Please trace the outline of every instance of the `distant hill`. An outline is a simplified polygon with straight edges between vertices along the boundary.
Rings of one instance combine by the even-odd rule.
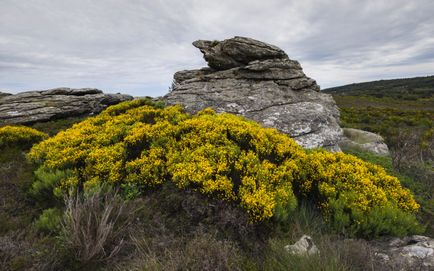
[[[424,77],[420,77],[400,79],[384,80],[375,81],[360,83],[356,83],[322,90],[322,92],[326,93],[342,95],[362,96],[372,96],[380,98],[384,97],[388,97],[409,100],[415,100],[423,98],[430,98],[434,97],[434,76],[428,76]]]

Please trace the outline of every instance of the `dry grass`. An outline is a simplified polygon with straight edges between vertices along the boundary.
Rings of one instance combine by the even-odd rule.
[[[101,191],[97,191],[83,196],[77,196],[67,197],[65,201],[65,210],[62,225],[61,236],[62,244],[66,250],[70,252],[77,261],[83,264],[94,262],[108,261],[117,255],[125,244],[129,236],[130,226],[134,217],[135,210],[124,201],[114,192],[105,193]]]
[[[8,270],[19,269],[23,267],[28,267],[28,260],[25,256],[32,253],[32,248],[30,243],[25,240],[25,236],[23,231],[18,231],[16,232],[9,232],[9,234],[0,237],[0,270]]]
[[[216,236],[212,234],[202,232],[198,232],[190,238],[184,237],[174,237],[169,240],[163,240],[159,238],[154,239],[138,238],[134,238],[134,243],[136,246],[136,253],[128,265],[118,266],[115,270],[162,270],[166,271],[187,270],[201,270],[205,271],[210,270],[222,271],[227,270],[241,270],[242,257],[239,248],[234,242],[227,240],[218,240]]]

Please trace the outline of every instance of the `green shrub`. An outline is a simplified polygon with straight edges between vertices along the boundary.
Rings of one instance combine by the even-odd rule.
[[[307,199],[321,209],[325,217],[330,220],[340,209],[334,210],[334,202],[339,202],[350,215],[350,221],[343,224],[347,227],[367,221],[352,214],[368,215],[374,207],[391,206],[408,213],[415,212],[419,207],[408,190],[402,188],[398,179],[388,175],[382,168],[363,161],[351,155],[321,151],[306,152],[290,138],[274,129],[264,128],[252,121],[226,113],[216,114],[212,109],[206,109],[192,116],[186,113],[178,106],[162,108],[145,100],[137,100],[110,107],[98,116],[88,119],[34,146],[27,157],[40,164],[43,171],[67,170],[71,174],[60,181],[55,188],[67,193],[71,188],[86,191],[105,183],[125,188],[126,197],[132,198],[147,190],[154,189],[169,181],[180,189],[195,190],[205,195],[239,205],[248,213],[252,222],[267,220],[274,216],[278,221],[286,220],[297,205],[296,195],[303,200]]]
[[[27,127],[23,126],[5,126],[0,128],[0,149],[4,148],[8,146],[12,146],[16,145],[23,149],[29,148],[35,143],[39,142],[48,137],[48,135],[32,128]]]
[[[60,228],[60,224],[62,216],[62,212],[60,209],[56,208],[50,208],[43,211],[43,212],[35,222],[34,224],[36,229],[42,232],[47,233],[53,233],[57,232]]]
[[[395,236],[404,236],[410,234],[419,234],[424,232],[424,228],[419,224],[415,216],[416,215],[406,213],[403,211],[393,207],[387,206],[385,207],[376,207],[371,210],[367,215],[363,215],[366,222],[362,223],[359,225],[355,224],[353,227],[355,232],[359,233],[359,235],[365,236],[372,238],[380,236],[388,235]]]
[[[341,230],[350,235],[365,236],[368,231],[362,227],[370,227],[383,219],[390,221],[391,217],[386,213],[374,211],[378,208],[386,208],[397,211],[392,214],[401,216],[392,220],[396,222],[406,214],[409,216],[401,222],[407,225],[401,225],[395,231],[392,221],[389,227],[378,224],[378,234],[385,235],[393,235],[407,229],[409,234],[413,232],[415,219],[412,215],[419,207],[409,190],[401,187],[398,179],[387,174],[385,170],[379,166],[367,163],[354,156],[341,153],[334,154],[319,150],[311,152],[300,164],[299,176],[296,180],[295,188],[302,197],[314,202],[323,211],[325,218],[331,222],[335,228]]]
[[[58,187],[61,181],[66,179],[72,174],[67,170],[62,171],[60,170],[53,170],[55,171],[46,170],[42,167],[37,169],[34,173],[35,179],[29,192],[31,195],[42,202],[51,202],[55,199],[62,199],[63,197],[62,191],[59,190]]]
[[[331,223],[334,229],[348,236],[358,236],[371,239],[383,236],[404,236],[410,234],[419,234],[423,232],[424,228],[418,222],[414,214],[408,213],[394,206],[376,206],[367,212],[362,212],[357,209],[348,209],[339,199],[331,203],[333,211],[331,215]]]
[[[330,233],[330,225],[328,225],[321,214],[321,210],[317,208],[311,203],[302,200],[295,210],[288,216],[284,219],[277,219],[276,224],[273,228],[274,235],[280,238],[289,235],[291,237],[295,235],[299,237],[305,234],[313,236]]]
[[[345,152],[356,156],[364,160],[381,166],[390,174],[398,177],[404,187],[409,188],[414,194],[417,201],[421,206],[418,216],[422,217],[423,224],[427,224],[426,234],[434,234],[434,182],[431,181],[434,179],[434,173],[433,168],[423,164],[417,164],[400,169],[399,171],[392,166],[392,158],[387,156],[386,157],[380,156],[367,152],[350,149],[346,149]]]

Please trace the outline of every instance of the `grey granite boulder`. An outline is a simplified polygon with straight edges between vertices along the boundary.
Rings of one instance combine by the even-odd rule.
[[[0,99],[2,97],[12,95],[10,93],[0,92]]]
[[[312,238],[308,235],[303,235],[297,242],[292,245],[288,245],[284,247],[289,253],[300,256],[307,256],[316,255],[320,254],[320,252],[316,245],[314,243]]]
[[[188,112],[193,113],[208,107],[212,107],[218,112],[226,112],[241,115],[258,122],[267,127],[272,127],[290,135],[301,145],[306,148],[324,147],[336,151],[340,150],[337,144],[343,133],[338,123],[339,119],[339,111],[331,95],[320,93],[320,88],[313,79],[307,77],[298,62],[290,59],[282,50],[275,46],[248,38],[236,37],[222,41],[196,41],[192,44],[200,49],[208,63],[209,67],[196,70],[186,70],[175,73],[172,91],[163,98],[167,104],[183,104]]]
[[[78,89],[64,88],[58,88],[42,91],[34,91],[24,92],[13,95],[8,95],[0,96],[0,124],[26,124],[59,118],[94,114],[100,112],[108,106],[116,104],[120,102],[133,99],[132,96],[120,94],[104,94],[101,90],[89,88]]]
[[[247,64],[252,61],[256,60],[277,59],[284,58],[286,55],[283,50],[275,46],[249,38],[241,37],[235,37],[235,38],[222,41],[216,41],[198,40],[192,43],[196,47],[203,53],[206,60],[211,68],[218,70],[222,70],[236,67]]]
[[[386,242],[376,242],[374,246],[377,250],[375,257],[381,261],[383,265],[382,270],[416,270],[427,271],[434,270],[434,239],[424,236],[414,235],[401,238],[396,238]]]
[[[343,259],[348,258],[352,266],[357,270],[399,271],[434,271],[434,239],[427,236],[413,235],[399,238],[384,237],[377,240],[347,239],[332,241],[333,245],[337,248]]]
[[[379,135],[371,132],[350,128],[343,128],[344,136],[339,143],[339,145],[343,150],[348,149],[356,149],[373,153],[380,156],[389,156],[390,154],[388,147],[385,142],[383,138]]]

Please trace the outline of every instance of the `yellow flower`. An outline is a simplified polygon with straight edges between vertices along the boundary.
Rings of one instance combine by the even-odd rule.
[[[28,145],[29,147],[33,144],[42,140],[48,137],[48,135],[35,129],[29,127],[21,126],[5,126],[0,128],[0,149],[9,146],[17,145],[21,147],[23,145]]]
[[[295,206],[296,199],[295,194],[314,200],[328,219],[337,201],[347,209],[356,212],[367,213],[375,207],[390,205],[411,213],[419,208],[409,191],[401,187],[398,179],[388,175],[381,167],[367,163],[351,155],[321,151],[305,151],[292,139],[274,129],[264,128],[257,123],[231,114],[217,114],[211,109],[206,109],[192,116],[184,112],[180,106],[174,106],[162,108],[146,100],[135,100],[110,107],[97,116],[87,119],[67,130],[34,146],[27,157],[48,170],[71,169],[75,172],[71,178],[63,181],[57,189],[65,190],[81,185],[86,189],[102,183],[116,184],[130,183],[145,189],[172,182],[181,189],[193,189],[206,195],[239,204],[250,216],[252,221],[266,220],[273,216],[276,209],[282,206]]]

